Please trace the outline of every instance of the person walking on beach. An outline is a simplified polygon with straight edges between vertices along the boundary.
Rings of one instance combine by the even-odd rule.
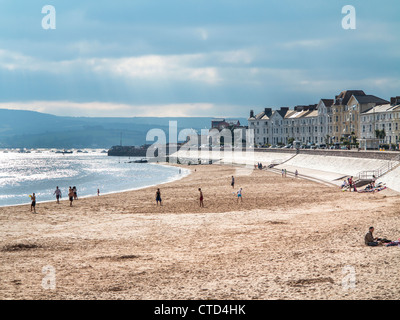
[[[34,192],[31,197],[31,209],[30,207],[31,213],[33,210],[33,213],[36,213],[36,208],[35,210],[36,202],[36,197]]]
[[[241,204],[243,200],[242,199],[242,188],[240,188],[237,192],[237,203],[239,203],[239,198],[240,200]]]
[[[298,170],[296,168],[295,175],[296,179],[298,176]]]
[[[282,169],[281,172],[282,177],[284,177],[284,169]]]
[[[70,187],[69,186],[69,190],[68,194],[70,203],[70,207],[72,207],[72,205],[74,198],[74,192],[72,188]]]
[[[158,203],[160,203],[160,206],[162,206],[161,193],[159,188],[157,188],[156,195],[156,203],[158,207]]]
[[[234,188],[235,180],[233,175],[232,177],[231,184],[232,188]]]
[[[200,207],[204,207],[203,199],[204,200],[203,194],[201,188],[198,189],[198,190],[200,194],[199,201],[199,203]]]
[[[54,191],[53,195],[56,195],[56,200],[59,205],[59,200],[62,196],[61,190],[60,190],[58,186],[57,185],[55,192]]]
[[[97,190],[97,196],[101,195],[100,194],[100,190],[98,188]]]
[[[75,185],[73,188],[73,194],[74,200],[78,200],[77,191],[77,189]]]
[[[287,171],[288,170],[284,169],[284,174],[285,178],[287,175]]]

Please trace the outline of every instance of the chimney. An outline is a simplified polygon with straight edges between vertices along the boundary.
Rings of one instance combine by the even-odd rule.
[[[392,97],[390,98],[390,102],[391,106],[394,106],[400,104],[400,96],[395,96],[397,97]]]
[[[265,116],[266,114],[269,118],[272,113],[272,108],[265,108],[264,110]]]
[[[254,116],[254,111],[252,110],[250,110],[250,118],[253,118]]]

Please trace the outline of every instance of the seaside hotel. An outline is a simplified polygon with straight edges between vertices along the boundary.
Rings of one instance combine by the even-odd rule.
[[[277,110],[266,108],[256,115],[252,109],[248,120],[249,128],[254,130],[255,144],[259,146],[276,145],[286,145],[293,140],[298,141],[304,145],[340,144],[347,140],[350,144],[358,141],[361,149],[375,148],[379,143],[399,145],[400,141],[400,96],[393,97],[388,101],[373,95],[367,95],[361,90],[347,90],[342,92],[333,99],[321,99],[318,104],[303,106],[295,106],[292,111],[287,107],[282,107]],[[377,139],[376,130],[384,132],[382,136]]]

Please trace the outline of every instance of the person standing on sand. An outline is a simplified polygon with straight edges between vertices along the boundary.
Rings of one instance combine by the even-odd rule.
[[[353,186],[353,176],[351,176],[348,181],[349,181],[349,190],[351,193]]]
[[[100,194],[100,190],[98,188],[97,190],[97,196],[101,195]]]
[[[204,200],[203,194],[201,190],[201,188],[198,189],[198,190],[200,194],[199,201],[200,201],[199,203],[200,207],[204,207],[203,198]]]
[[[288,170],[284,169],[284,174],[285,178],[287,175],[287,171]]]
[[[69,186],[69,190],[68,194],[70,203],[70,207],[72,207],[72,205],[74,198],[74,192],[72,188],[70,187]]]
[[[77,191],[77,189],[75,185],[73,188],[73,194],[74,200],[78,200]]]
[[[240,188],[237,192],[237,204],[239,202],[239,198],[240,200],[241,204],[243,200],[242,199],[242,188]]]
[[[31,213],[33,210],[33,213],[36,213],[36,208],[35,210],[36,202],[36,197],[34,192],[31,197],[31,209],[30,207]]]
[[[295,175],[296,179],[298,176],[298,170],[296,168]]]
[[[161,207],[162,205],[162,203],[160,190],[161,189],[157,188],[156,195],[156,203],[158,207],[158,201],[160,204]]]
[[[53,195],[56,195],[56,200],[59,205],[59,199],[60,199],[62,195],[61,191],[58,186],[57,186],[55,191]]]
[[[233,175],[232,177],[231,184],[232,188],[234,188],[235,180]]]

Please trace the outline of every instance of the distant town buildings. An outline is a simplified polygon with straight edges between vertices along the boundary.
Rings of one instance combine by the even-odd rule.
[[[249,129],[254,129],[254,143],[259,146],[272,145],[285,145],[297,141],[303,145],[321,145],[334,144],[358,145],[364,149],[375,148],[380,144],[399,145],[400,141],[400,96],[393,97],[388,101],[373,95],[367,95],[361,90],[347,90],[342,92],[333,99],[321,99],[318,104],[305,106],[295,106],[292,110],[287,107],[282,107],[277,110],[266,108],[256,115],[252,109],[248,120]]]
[[[228,120],[221,118],[215,118],[217,119],[213,119],[211,123],[211,129],[216,129],[221,130],[225,128],[234,127],[232,128],[239,127],[240,127],[240,121],[238,120]]]

